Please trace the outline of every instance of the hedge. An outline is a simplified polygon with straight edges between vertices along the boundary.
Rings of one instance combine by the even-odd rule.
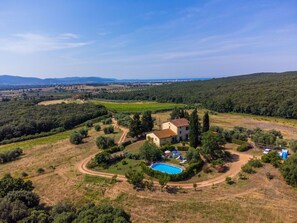
[[[203,161],[201,160],[198,161],[198,162],[191,164],[182,172],[178,174],[168,174],[160,172],[155,170],[150,167],[146,166],[145,163],[141,163],[141,167],[144,173],[150,176],[158,179],[160,177],[166,175],[169,177],[170,181],[180,181],[188,179],[195,175],[197,173],[201,171],[203,165]]]
[[[178,146],[177,149],[179,151],[188,151],[190,147],[188,146]]]

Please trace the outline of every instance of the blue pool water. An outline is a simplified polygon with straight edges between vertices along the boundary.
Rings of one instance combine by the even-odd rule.
[[[165,173],[170,174],[178,174],[182,172],[183,170],[181,168],[174,166],[162,163],[156,163],[151,166],[152,169]]]

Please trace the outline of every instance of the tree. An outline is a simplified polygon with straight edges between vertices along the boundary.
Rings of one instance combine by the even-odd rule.
[[[205,112],[204,116],[203,117],[203,127],[202,132],[206,132],[209,131],[210,127],[209,119],[209,115],[208,112]]]
[[[101,129],[101,126],[99,125],[95,125],[94,128],[98,133]]]
[[[13,178],[10,174],[6,174],[0,181],[0,198],[5,196],[11,191],[20,191],[18,190],[25,191],[32,191],[34,188],[32,182],[33,181],[25,181],[21,178]]]
[[[140,119],[140,117],[139,113],[135,113],[137,114],[134,114],[133,118],[131,119],[129,129],[129,133],[131,137],[137,137],[142,134],[142,127]]]
[[[161,151],[155,144],[148,141],[147,141],[140,147],[139,152],[140,156],[144,159],[150,162],[157,161],[161,159],[162,157],[162,153]]]
[[[170,179],[170,177],[166,174],[162,174],[158,177],[158,181],[161,187],[161,192],[165,186],[166,186]]]
[[[201,159],[200,156],[200,155],[197,149],[194,148],[190,148],[186,153],[186,158],[189,163],[193,163],[197,162]]]
[[[142,129],[143,132],[148,132],[152,131],[152,130],[154,126],[154,121],[151,115],[151,112],[149,111],[147,111],[143,113],[141,121]]]
[[[127,179],[128,183],[132,184],[133,185],[136,187],[142,187],[143,185],[143,183],[144,175],[142,171],[129,170],[131,171],[128,171],[125,175],[125,176]]]
[[[86,138],[88,135],[88,129],[87,128],[83,128],[79,130],[79,133],[83,136],[81,137]]]
[[[102,152],[97,154],[96,153],[95,160],[98,165],[104,166],[103,167],[107,165],[111,158],[110,154],[106,152]]]
[[[220,151],[220,144],[222,141],[222,140],[218,133],[214,133],[210,131],[209,131],[202,134],[202,150],[201,150],[205,158],[206,158],[209,160],[215,159],[219,157],[217,157],[218,152],[216,151]]]
[[[81,143],[82,143],[83,139],[83,136],[78,132],[75,131],[71,133],[70,138],[70,142],[75,145],[77,145]]]
[[[177,119],[184,118],[189,119],[189,115],[187,111],[183,109],[179,108],[177,108],[175,107],[170,114],[170,118],[173,119]]]
[[[114,139],[112,138],[102,136],[98,136],[100,137],[97,137],[96,142],[97,147],[100,149],[106,149],[115,145]]]
[[[270,163],[275,167],[279,167],[280,165],[281,158],[278,153],[277,151],[273,151],[271,152],[270,152],[266,154],[262,155],[261,160],[265,163]]]
[[[110,134],[114,133],[114,128],[111,124],[111,126],[105,127],[103,130],[105,134]]]
[[[190,116],[190,125],[189,138],[190,146],[191,146],[195,148],[199,145],[200,141],[200,129],[198,116],[197,111],[197,109],[195,109]]]
[[[280,169],[282,174],[284,177],[287,183],[295,187],[297,187],[297,153],[291,155],[283,164]]]

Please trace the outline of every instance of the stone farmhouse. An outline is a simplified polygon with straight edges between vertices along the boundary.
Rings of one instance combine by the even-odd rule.
[[[161,146],[167,143],[177,143],[181,141],[185,141],[188,140],[189,134],[189,122],[186,118],[182,118],[180,119],[176,119],[166,122],[161,125],[161,130],[154,131],[146,135],[146,140],[150,140],[158,146]]]

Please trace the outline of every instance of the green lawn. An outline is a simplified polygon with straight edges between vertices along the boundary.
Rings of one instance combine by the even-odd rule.
[[[147,102],[146,101],[140,102],[133,102],[111,101],[95,100],[91,100],[92,103],[104,105],[108,110],[112,110],[120,112],[137,112],[152,111],[156,111],[166,109],[172,109],[176,107],[182,107],[186,106],[183,104],[167,103]]]
[[[141,171],[140,163],[144,161],[140,160],[137,160],[129,159],[126,158],[121,161],[118,162],[113,165],[110,166],[106,169],[101,169],[100,167],[100,171],[117,174],[125,175],[128,171],[132,169],[132,170],[136,170]],[[123,161],[126,161],[126,164],[123,164]]]
[[[139,148],[144,144],[145,140],[140,140],[142,141],[138,141],[129,145],[125,148],[125,151],[136,154],[139,153]]]

